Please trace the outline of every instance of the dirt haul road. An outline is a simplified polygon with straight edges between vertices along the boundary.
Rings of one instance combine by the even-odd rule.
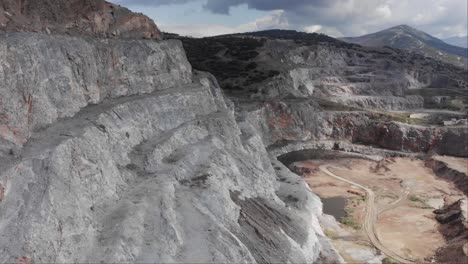
[[[377,210],[375,207],[375,196],[374,192],[370,189],[364,186],[338,176],[328,170],[331,167],[328,163],[319,167],[321,171],[334,178],[352,185],[362,189],[367,192],[367,199],[366,216],[364,222],[364,229],[372,244],[384,254],[388,257],[393,259],[402,263],[414,263],[414,260],[403,257],[395,253],[388,249],[383,245],[379,239],[376,234],[374,225],[376,221],[377,217]],[[406,190],[405,195],[392,205],[396,205],[400,200],[408,194]],[[386,208],[387,211],[390,208]]]

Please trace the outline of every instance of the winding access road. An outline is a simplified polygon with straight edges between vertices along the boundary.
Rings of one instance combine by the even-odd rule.
[[[375,247],[388,257],[402,263],[414,263],[414,260],[401,256],[385,247],[381,242],[378,237],[375,231],[375,224],[377,217],[377,210],[375,206],[375,193],[369,188],[336,175],[327,169],[334,166],[326,164],[319,167],[321,171],[334,178],[347,183],[351,185],[355,186],[366,191],[367,195],[367,200],[366,215],[363,226],[365,231],[371,242]],[[391,205],[396,205],[400,200],[408,194],[406,190],[405,196],[401,197],[398,201]]]

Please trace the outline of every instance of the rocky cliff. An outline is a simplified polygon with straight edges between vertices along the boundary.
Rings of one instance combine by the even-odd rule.
[[[304,142],[325,140],[344,141],[375,146],[398,151],[423,152],[433,151],[449,155],[468,156],[467,144],[453,144],[453,142],[466,142],[468,131],[467,126],[441,127],[440,123],[433,123],[420,119],[410,119],[410,113],[428,112],[436,114],[448,110],[457,110],[457,115],[466,116],[468,80],[466,70],[412,53],[390,48],[371,48],[342,42],[324,35],[281,30],[266,31],[199,39],[181,38],[193,67],[213,72],[228,96],[235,103],[238,116],[251,121],[262,134],[265,143],[270,146],[289,141],[300,141]],[[447,103],[442,103],[441,98],[445,98]]]
[[[468,224],[463,214],[463,210],[466,210],[466,201],[459,200],[455,202],[446,204],[445,206],[434,211],[437,221],[441,224],[439,229],[446,239],[448,244],[438,249],[436,253],[436,261],[438,262],[454,264],[459,263],[464,263],[468,261]]]
[[[236,119],[233,106],[223,95],[214,76],[193,71],[178,40],[157,41],[140,39],[140,32],[147,32],[145,24],[127,34],[122,30],[111,38],[104,37],[120,20],[113,20],[108,29],[89,34],[97,24],[79,16],[60,16],[55,10],[46,10],[47,2],[58,4],[59,12],[66,12],[77,3],[90,15],[101,14],[102,6],[88,5],[92,1],[2,1],[8,19],[0,40],[0,263],[83,262],[283,262],[342,261],[329,244],[318,224],[322,204],[301,179],[268,155],[260,134],[248,120]],[[31,31],[30,22],[44,22],[46,32],[17,32],[22,24],[21,31]],[[70,27],[59,27],[63,19],[77,23]],[[51,11],[53,20],[47,14]],[[33,8],[37,2],[39,9]]]
[[[186,59],[181,45],[176,41],[157,42],[151,41],[90,39],[30,33],[5,33],[0,36],[1,76],[0,85],[5,88],[0,90],[1,99],[0,106],[0,142],[2,142],[0,149],[3,153],[19,148],[27,141],[32,131],[41,129],[63,118],[73,116],[82,108],[90,104],[99,104],[105,99],[151,92],[191,82],[191,68]]]
[[[284,151],[312,146],[362,152],[371,149],[358,143],[370,144],[396,151],[426,152],[432,150],[448,154],[466,156],[466,149],[456,143],[468,133],[466,127],[446,127],[413,124],[403,115],[391,111],[423,108],[436,97],[447,96],[449,106],[453,101],[462,100],[461,109],[466,106],[460,93],[468,89],[464,70],[412,54],[390,49],[372,49],[348,44],[317,34],[300,34],[280,31],[194,40],[162,40],[154,22],[145,17],[104,1],[54,0],[22,1],[6,0],[0,2],[0,173],[0,261],[5,263],[76,262],[121,262],[280,263],[343,262],[324,236],[319,224],[322,213],[321,202],[300,177],[290,172],[276,157]],[[210,70],[213,75],[198,70]]]
[[[54,0],[2,0],[0,3],[0,31],[29,31],[51,33],[56,33],[78,35],[87,35],[103,37],[136,38],[142,38],[161,39],[161,34],[154,22],[144,15],[133,13],[127,9],[103,0],[64,0],[60,1]]]

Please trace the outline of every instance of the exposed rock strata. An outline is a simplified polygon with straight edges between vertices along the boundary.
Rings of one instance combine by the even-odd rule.
[[[2,0],[0,4],[0,31],[30,31],[52,33],[88,35],[107,37],[134,38],[161,39],[161,34],[154,22],[144,15],[132,13],[127,9],[114,4],[101,0]]]
[[[466,195],[468,195],[468,175],[466,174],[466,170],[464,171],[454,168],[445,162],[436,158],[430,158],[425,161],[425,166],[431,168],[437,176],[447,179],[454,183],[457,187],[459,189]],[[468,169],[468,164],[465,164],[465,169]]]
[[[303,141],[303,142],[324,140],[331,141],[346,141],[354,143],[369,145],[396,151],[423,153],[432,151],[444,155],[450,155],[464,157],[468,157],[468,126],[444,127],[413,125],[387,120],[378,114],[361,111],[323,111],[319,105],[313,100],[301,99],[299,100],[284,100],[277,102],[258,103],[252,110],[245,106],[246,104],[242,102],[237,103],[239,111],[245,110],[239,114],[257,127],[262,133],[264,142],[269,146],[286,142]]]
[[[443,155],[448,155],[464,157],[468,157],[468,127],[464,126],[454,127],[448,128],[430,127],[411,125],[393,122],[375,122],[364,126],[358,127],[354,137],[354,141],[374,145],[388,149],[401,151],[420,152],[426,152],[433,151]]]
[[[301,98],[319,97],[332,98],[336,97],[344,99],[348,96],[348,102],[367,109],[383,108],[396,110],[421,106],[422,98],[410,97],[423,88],[433,88],[440,91],[444,88],[459,90],[468,88],[468,80],[465,70],[415,54],[389,48],[368,48],[345,43],[323,35],[290,31],[272,30],[267,31],[200,39],[182,38],[190,60],[195,68],[211,71],[220,81],[221,86],[233,96],[250,96],[258,99],[275,100],[292,97]],[[394,105],[386,103],[375,103],[379,100],[395,101]]]
[[[0,89],[0,153],[20,148],[28,139],[32,131],[41,129],[61,118],[72,116],[82,108],[90,104],[98,104],[105,99],[151,92],[189,83],[191,76],[191,67],[187,61],[180,43],[176,41],[155,42],[151,41],[87,39],[76,37],[55,36],[51,37],[45,34],[25,33],[4,33],[0,37],[0,86],[5,88]]]
[[[0,261],[5,262],[266,262],[343,262],[327,241],[318,223],[322,204],[302,180],[277,161],[275,152],[268,153],[266,145],[272,147],[283,142],[337,139],[332,143],[322,143],[330,148],[362,151],[362,147],[350,144],[356,134],[356,128],[374,123],[375,115],[354,107],[380,108],[392,100],[391,108],[419,107],[422,98],[405,93],[410,89],[448,83],[459,89],[465,85],[458,72],[429,66],[423,70],[401,67],[399,54],[388,51],[349,50],[347,46],[336,41],[332,46],[299,47],[292,41],[252,41],[254,49],[244,51],[226,50],[229,56],[255,57],[255,49],[266,44],[272,51],[259,54],[269,67],[267,75],[249,76],[246,86],[250,91],[237,97],[234,105],[224,97],[214,77],[203,73],[193,73],[179,42],[174,40],[158,42],[139,38],[158,38],[158,31],[148,19],[101,1],[13,1],[4,1],[1,23],[4,31],[43,31],[47,33],[5,33],[0,36],[0,114]],[[349,94],[355,98],[351,109],[324,109],[323,102],[314,99]],[[45,9],[46,3],[56,3],[59,9]],[[380,97],[380,102],[359,99]],[[222,77],[223,85],[233,81]],[[84,12],[71,13],[76,8]]]
[[[461,211],[461,200],[450,204],[446,204],[443,208],[435,210],[436,218],[441,225],[439,229],[445,237],[447,241],[447,245],[437,250],[436,255],[436,261],[442,263],[451,263],[455,264],[468,262],[468,223],[464,218]]]
[[[248,120],[261,132],[264,142],[269,146],[283,142],[300,141],[306,142],[324,140],[362,143],[392,150],[421,153],[432,151],[442,154],[468,157],[467,141],[468,126],[442,127],[438,124],[413,125],[409,117],[404,117],[402,111],[417,111],[427,106],[429,100],[435,96],[447,94],[449,103],[456,99],[467,103],[468,97],[459,95],[466,92],[468,80],[465,70],[411,53],[389,48],[367,48],[341,42],[323,35],[277,30],[199,39],[181,38],[188,53],[189,59],[195,68],[211,71],[220,81],[222,87],[235,104],[238,118]],[[399,110],[392,115],[391,110]]]
[[[297,176],[285,171],[296,184],[286,185],[278,183],[276,174],[262,140],[255,128],[248,121],[236,121],[233,110],[225,100],[214,78],[206,74],[193,74],[178,41],[96,40],[31,33],[9,33],[2,37],[2,98],[3,130],[0,169],[0,262],[18,261],[39,262],[256,262],[286,262],[343,261],[329,245],[316,219],[321,213],[321,202]],[[286,198],[293,194],[298,196],[292,201]]]
[[[436,220],[440,223],[439,230],[445,237],[447,244],[437,250],[435,257],[438,262],[447,263],[463,263],[468,261],[468,223],[466,217],[468,214],[468,202],[464,199],[453,202],[446,201],[445,206],[434,211],[436,215]],[[425,165],[434,171],[435,174],[454,183],[456,187],[462,191],[466,195],[468,195],[468,165],[465,160],[446,156],[434,156],[426,160]]]

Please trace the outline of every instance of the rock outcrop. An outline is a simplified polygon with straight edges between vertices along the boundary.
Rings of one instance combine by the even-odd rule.
[[[69,21],[90,30],[96,25],[78,15],[70,17],[46,9],[46,3],[57,4],[60,11],[68,12],[75,2],[85,10],[92,1],[4,1],[4,12],[19,17],[8,21],[5,30],[29,30],[29,21],[43,22],[52,33],[9,32],[0,35],[0,263],[99,262],[186,262],[213,263],[272,262],[311,263],[315,261],[342,262],[325,237],[317,221],[321,213],[321,203],[302,180],[269,156],[260,134],[248,120],[236,120],[232,103],[224,97],[214,77],[207,73],[193,72],[179,41],[141,40],[138,29],[127,35],[121,31],[120,38],[100,38],[102,32],[78,35],[75,26],[62,28],[55,24]],[[90,9],[101,11],[98,0]],[[288,182],[278,182],[279,178],[288,178]],[[25,3],[15,10],[16,3]],[[66,37],[61,30],[72,35]]]
[[[332,100],[346,100],[347,104],[369,109],[377,109],[396,110],[421,107],[427,94],[420,92],[434,87],[433,95],[446,93],[443,88],[458,90],[467,89],[468,80],[465,70],[417,54],[389,48],[369,48],[347,43],[319,34],[310,34],[292,31],[271,30],[267,31],[199,39],[181,38],[188,53],[189,59],[195,68],[210,71],[218,78],[222,87],[231,95],[237,97],[244,96],[264,100],[275,100],[293,97],[298,98],[323,97]]]
[[[412,111],[432,111],[435,116],[440,109],[424,109],[431,105],[434,97],[443,96],[447,98],[445,107],[438,103],[437,107],[449,108],[456,100],[462,110],[468,100],[465,94],[468,82],[466,70],[412,53],[390,48],[369,48],[342,42],[324,35],[281,30],[266,31],[199,39],[182,38],[189,60],[195,68],[210,71],[220,80],[220,85],[235,104],[239,118],[249,120],[262,134],[264,142],[269,146],[286,142],[331,140],[370,145],[391,150],[422,153],[433,151],[441,154],[468,157],[467,143],[468,127],[464,126],[443,127],[437,123],[427,123],[423,120],[409,118]],[[457,115],[464,116],[461,110]]]
[[[431,127],[412,125],[394,122],[373,122],[357,128],[353,138],[355,142],[377,146],[388,149],[400,151],[419,152],[425,152],[433,151],[442,155],[447,155],[463,157],[468,157],[468,128],[465,126],[461,126],[449,128],[443,127]]]
[[[28,139],[32,131],[41,129],[62,118],[73,116],[82,108],[90,104],[97,104],[108,98],[114,98],[161,90],[191,82],[191,68],[186,59],[181,44],[176,41],[155,42],[151,41],[88,39],[77,37],[70,37],[32,33],[2,33],[0,37],[0,85],[5,88],[0,90],[0,152],[14,151],[22,146]]]
[[[103,0],[65,0],[61,1],[53,0],[2,0],[0,3],[0,31],[28,31],[54,33],[81,35],[88,35],[106,37],[133,38],[161,39],[161,34],[154,22],[144,15],[132,13],[127,9]]]
[[[440,177],[448,180],[454,183],[457,187],[460,190],[466,195],[468,195],[468,164],[464,164],[463,159],[457,167],[449,163],[440,157],[431,157],[425,161],[425,166],[433,170],[436,175]]]
[[[252,106],[252,100],[249,101],[249,107],[245,108],[246,101],[236,101],[240,108],[245,110],[237,115],[248,120],[261,132],[265,143],[269,146],[286,142],[302,141],[306,143],[310,141],[345,141],[365,145],[369,145],[390,150],[420,153],[435,152],[440,154],[464,157],[468,157],[468,126],[462,126],[449,127],[414,125],[393,121],[388,117],[383,115],[356,109],[334,109],[328,110],[312,99],[285,99],[278,102],[273,101],[255,104],[254,110],[249,110]]]
[[[468,262],[468,223],[463,216],[461,206],[467,206],[466,203],[463,205],[461,200],[447,204],[442,208],[434,211],[437,221],[441,224],[439,229],[446,239],[448,244],[438,249],[435,256],[437,262],[455,264]]]
[[[464,72],[417,57],[408,58],[394,50],[366,49],[319,35],[306,35],[304,44],[299,39],[274,40],[250,36],[219,38],[230,49],[210,50],[231,59],[199,61],[189,56],[198,68],[212,70],[229,96],[225,96],[215,77],[208,73],[193,71],[179,40],[162,40],[155,24],[148,18],[104,1],[72,0],[5,0],[0,8],[0,98],[0,263],[86,262],[313,263],[343,263],[320,229],[321,203],[300,177],[290,172],[276,157],[281,150],[271,150],[285,142],[284,150],[296,147],[288,142],[310,142],[316,139],[325,148],[363,151],[352,142],[367,139],[370,145],[376,140],[373,136],[388,116],[377,111],[418,108],[426,103],[426,95],[409,91],[445,84],[458,91],[467,88]],[[432,144],[432,129],[396,123],[395,133],[402,137],[380,143],[394,156],[400,151],[426,151],[425,143]],[[450,143],[464,136],[466,129],[453,136],[443,132],[438,139]],[[457,148],[445,152],[465,154],[466,149]],[[185,46],[204,44],[205,39],[199,43],[185,40]],[[369,131],[364,134],[358,130],[370,125]],[[410,66],[412,59],[418,64]]]

